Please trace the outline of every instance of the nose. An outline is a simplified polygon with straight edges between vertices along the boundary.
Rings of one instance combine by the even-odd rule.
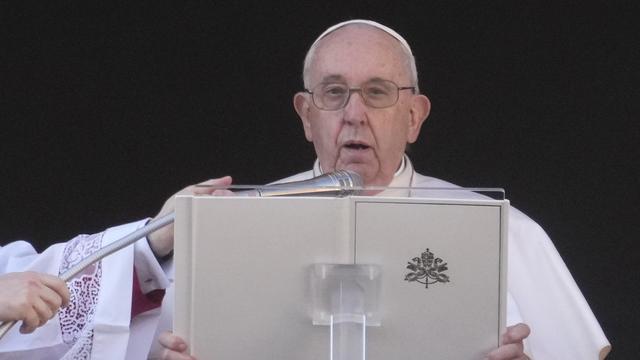
[[[360,91],[352,91],[346,105],[343,110],[343,116],[344,120],[347,124],[356,125],[364,125],[367,120],[367,107]]]

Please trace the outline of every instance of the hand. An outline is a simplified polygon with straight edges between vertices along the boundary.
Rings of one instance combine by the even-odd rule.
[[[59,278],[48,274],[33,272],[14,272],[0,276],[0,321],[22,321],[20,333],[31,333],[38,327],[43,325],[56,314],[60,307],[68,305],[70,296],[66,283]]]
[[[163,348],[160,359],[165,360],[196,360],[196,358],[192,356],[188,355],[188,345],[183,339],[176,335],[170,332],[166,331],[166,332],[161,333],[158,339],[159,342]]]
[[[520,323],[513,326],[508,327],[502,338],[502,345],[488,354],[486,359],[493,360],[526,360],[530,358],[524,354],[524,347],[523,340],[530,335],[530,328],[526,324]]]
[[[168,254],[173,250],[174,234],[174,227],[172,223],[159,229],[152,233],[148,237],[149,243],[154,253],[157,257],[162,257]],[[217,191],[210,187],[199,187],[192,185],[183,189],[169,198],[154,219],[155,219],[168,214],[174,211],[174,203],[176,195],[187,195],[191,194],[196,195],[208,195]],[[229,175],[221,178],[208,180],[197,185],[227,186],[232,183],[232,179]]]

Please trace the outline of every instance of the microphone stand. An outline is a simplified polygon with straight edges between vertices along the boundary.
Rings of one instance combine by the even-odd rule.
[[[356,187],[361,187],[363,183],[358,173],[347,170],[339,170],[334,172],[321,175],[308,180],[263,186],[251,191],[237,192],[236,194],[242,196],[257,196],[261,197],[284,196],[336,196],[341,197],[359,193]],[[171,213],[152,221],[145,226],[122,238],[113,243],[101,248],[75,265],[60,276],[63,281],[68,281],[88,266],[121,249],[130,245],[154,231],[175,221],[175,211]],[[16,321],[0,322],[0,340],[15,325]]]

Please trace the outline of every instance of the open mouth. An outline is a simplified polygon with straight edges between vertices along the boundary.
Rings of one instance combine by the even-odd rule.
[[[347,143],[349,144],[345,144],[344,147],[354,150],[365,150],[371,147],[367,146],[369,145],[358,143]]]

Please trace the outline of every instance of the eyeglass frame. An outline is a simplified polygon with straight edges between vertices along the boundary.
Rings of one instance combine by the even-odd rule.
[[[380,81],[387,82],[393,84],[396,88],[396,98],[394,102],[389,105],[382,107],[377,107],[372,105],[368,103],[368,98],[365,94],[364,96],[362,90],[362,85],[359,87],[355,87],[351,88],[344,82],[321,82],[314,86],[314,89],[319,87],[321,85],[334,84],[338,84],[345,85],[348,92],[346,99],[341,106],[335,109],[329,109],[323,108],[317,105],[315,96],[314,95],[314,91],[304,88],[305,92],[311,95],[314,106],[319,109],[325,111],[336,111],[344,109],[347,105],[351,97],[352,93],[358,92],[363,100],[365,105],[375,109],[382,109],[394,106],[398,102],[400,95],[400,90],[412,90],[412,94],[416,95],[417,87],[415,86],[399,86],[394,82],[390,80],[383,80],[379,80]],[[366,84],[371,82],[375,82],[375,80],[370,80],[363,83]]]

